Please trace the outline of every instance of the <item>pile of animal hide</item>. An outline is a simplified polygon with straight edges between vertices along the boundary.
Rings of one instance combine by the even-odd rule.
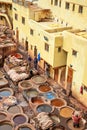
[[[40,126],[42,130],[45,130],[49,128],[53,125],[53,121],[51,119],[48,115],[47,113],[43,112],[42,112],[38,114],[36,118],[38,120],[39,126]]]
[[[22,60],[19,59],[14,56],[9,56],[9,59],[10,63],[14,64],[15,65],[19,64]]]
[[[13,69],[12,69],[7,72],[9,76],[12,80],[12,81],[16,81],[17,82],[21,80],[26,79],[28,76],[28,74],[24,73],[19,74]]]

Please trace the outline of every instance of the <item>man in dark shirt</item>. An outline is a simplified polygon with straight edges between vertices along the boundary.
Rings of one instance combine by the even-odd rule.
[[[34,67],[37,71],[38,60],[36,56],[34,59]]]
[[[31,63],[32,59],[30,55],[28,56],[29,68],[31,68]]]

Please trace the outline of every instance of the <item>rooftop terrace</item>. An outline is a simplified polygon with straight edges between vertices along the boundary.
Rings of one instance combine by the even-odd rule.
[[[70,32],[82,37],[87,39],[87,31],[85,30],[76,29],[74,30],[70,30]]]

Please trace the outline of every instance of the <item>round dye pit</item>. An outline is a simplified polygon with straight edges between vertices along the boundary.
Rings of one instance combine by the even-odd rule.
[[[28,100],[28,99],[33,97],[37,97],[39,93],[36,89],[30,88],[31,89],[24,90],[23,94],[26,99]]]
[[[66,105],[66,101],[63,99],[58,98],[51,100],[51,105],[55,107],[59,107],[58,108],[62,107]]]
[[[0,125],[0,130],[13,130],[13,126],[8,122],[1,122]]]
[[[35,104],[39,104],[44,103],[43,99],[40,97],[35,97],[31,98],[31,103]]]
[[[74,110],[72,107],[67,106],[60,109],[60,115],[65,118],[69,118],[72,117],[72,114]]]
[[[28,88],[32,87],[32,83],[31,85],[28,80],[26,80],[19,82],[19,84],[18,85],[20,90],[28,89]]]
[[[44,93],[44,97],[47,99],[51,100],[55,98],[56,98],[56,97],[55,93],[51,92],[46,92],[48,93]]]
[[[29,124],[25,123],[27,124],[20,125],[15,129],[18,130],[35,130],[35,129],[32,125],[28,123]]]
[[[16,114],[22,112],[23,112],[21,107],[17,105],[12,105],[14,106],[10,106],[7,110],[8,112],[12,114]]]
[[[78,128],[73,127],[73,123],[72,119],[69,119],[67,122],[68,127],[72,130],[84,130],[85,125],[84,125],[82,121],[80,123],[80,127]]]
[[[3,87],[7,85],[8,83],[8,81],[4,78],[1,77],[0,80],[0,87]]]
[[[38,105],[36,109],[36,111],[40,113],[41,112],[45,112],[49,113],[53,111],[51,110],[53,110],[51,106],[47,104],[40,104],[42,105]]]
[[[20,124],[23,124],[28,122],[28,117],[24,114],[15,114],[12,119],[12,120],[16,126]]]
[[[40,76],[38,75],[31,78],[31,80],[36,84],[40,84],[45,83],[47,79],[43,76]]]
[[[2,97],[6,97],[14,95],[13,94],[13,93],[12,89],[8,88],[4,88],[0,89],[0,96]]]
[[[47,84],[44,84],[39,86],[39,90],[42,92],[46,92],[51,91],[50,85],[49,87]]]
[[[7,114],[5,113],[0,112],[0,122],[6,119],[7,118]]]

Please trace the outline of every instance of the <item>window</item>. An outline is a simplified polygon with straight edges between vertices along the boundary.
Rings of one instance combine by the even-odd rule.
[[[66,1],[65,8],[65,9],[69,9],[70,4],[67,2]]]
[[[15,20],[18,20],[18,14],[15,14]]]
[[[45,50],[48,51],[49,51],[49,46],[46,42],[45,44]]]
[[[12,10],[12,5],[10,5],[10,10]]]
[[[33,29],[30,29],[30,33],[32,36],[34,32]]]
[[[53,5],[53,0],[51,0],[51,5]]]
[[[45,35],[44,38],[47,42],[48,40],[48,39]]]
[[[80,5],[79,8],[78,12],[81,13],[83,13],[83,6]]]
[[[58,5],[58,0],[55,0],[55,5]]]
[[[61,0],[59,2],[59,7],[61,7]]]
[[[61,46],[59,47],[58,48],[58,52],[61,52],[62,48]]]
[[[31,50],[33,50],[33,46],[32,45],[30,46]]]
[[[87,86],[83,85],[84,88],[83,88],[87,93]]]
[[[72,11],[75,11],[75,4],[73,4],[72,9]]]
[[[72,49],[72,54],[73,56],[77,56],[77,51],[73,50]]]
[[[25,17],[22,17],[22,23],[25,24]]]

